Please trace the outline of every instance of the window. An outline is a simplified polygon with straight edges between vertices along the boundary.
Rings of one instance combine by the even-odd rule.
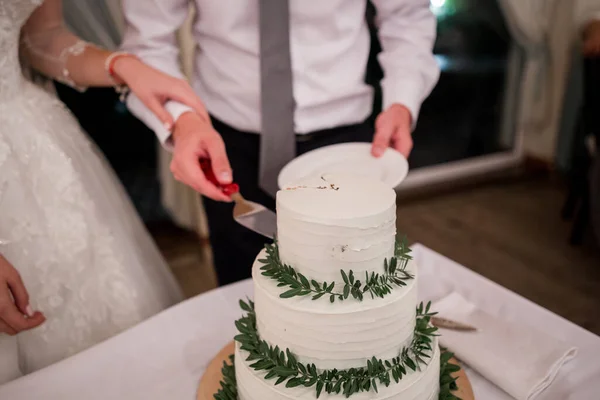
[[[434,52],[441,69],[439,82],[423,105],[414,135],[415,147],[409,160],[412,171],[434,166],[442,167],[456,161],[481,160],[487,156],[505,154],[511,158],[516,143],[514,121],[518,105],[517,90],[521,67],[521,53],[509,32],[497,0],[430,0],[431,8],[438,20],[438,32]],[[381,98],[376,84],[383,75],[375,59],[380,48],[373,28],[373,47],[370,62],[368,80],[376,85],[376,113],[380,110]]]

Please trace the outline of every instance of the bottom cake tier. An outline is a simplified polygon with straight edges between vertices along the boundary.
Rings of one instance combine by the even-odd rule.
[[[427,365],[422,365],[417,371],[410,371],[400,379],[397,383],[392,380],[389,386],[378,385],[377,392],[372,388],[367,392],[355,393],[350,397],[354,400],[433,400],[438,398],[440,379],[440,350],[436,342],[434,343],[433,354]],[[317,398],[314,387],[297,386],[289,388],[283,383],[277,386],[274,379],[265,380],[266,371],[257,371],[250,367],[251,362],[245,361],[248,356],[247,352],[240,349],[239,342],[236,346],[234,358],[238,400],[311,400]],[[345,399],[346,397],[343,393],[337,394],[330,394],[322,392],[318,399]]]

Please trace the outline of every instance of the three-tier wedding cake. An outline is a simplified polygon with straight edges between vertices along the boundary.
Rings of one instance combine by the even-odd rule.
[[[289,186],[277,193],[277,241],[259,254],[253,266],[254,301],[240,302],[245,314],[236,324],[237,330],[234,365],[223,369],[225,378],[216,399],[262,400],[341,398],[370,399],[432,400],[438,398],[440,387],[440,351],[433,328],[428,324],[431,314],[427,306],[417,304],[417,268],[406,245],[396,240],[396,195],[392,189],[379,182],[354,176],[326,175]]]

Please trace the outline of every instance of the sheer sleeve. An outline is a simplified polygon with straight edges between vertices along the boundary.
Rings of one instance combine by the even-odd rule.
[[[62,0],[45,0],[43,4],[34,11],[22,29],[21,38],[21,54],[26,63],[38,72],[46,76],[64,83],[81,91],[85,90],[85,85],[78,84],[72,77],[77,74],[72,70],[86,63],[74,61],[92,45],[82,40],[70,32],[64,24],[62,16]]]

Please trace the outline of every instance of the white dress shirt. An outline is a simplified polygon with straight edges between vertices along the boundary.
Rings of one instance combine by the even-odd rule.
[[[373,90],[364,83],[367,61],[370,49],[370,38],[365,18],[366,0],[290,0],[290,39],[294,96],[296,104],[294,126],[298,134],[361,122],[372,112]],[[194,0],[197,12],[192,31],[197,47],[192,86],[213,116],[242,131],[261,132],[259,48],[258,0]],[[382,83],[384,108],[396,102],[408,107],[415,122],[422,102],[427,97],[437,81],[440,72],[431,51],[436,35],[436,21],[429,9],[429,0],[373,0],[377,10],[377,21],[383,50],[379,57],[385,75]],[[185,20],[189,10],[189,0],[122,0],[127,24],[122,48],[137,55],[145,62],[171,75],[184,78],[179,65],[176,31]],[[129,110],[154,130],[163,144],[170,135],[155,116],[134,96],[130,95],[128,101]],[[166,106],[175,119],[190,108],[170,100]]]

